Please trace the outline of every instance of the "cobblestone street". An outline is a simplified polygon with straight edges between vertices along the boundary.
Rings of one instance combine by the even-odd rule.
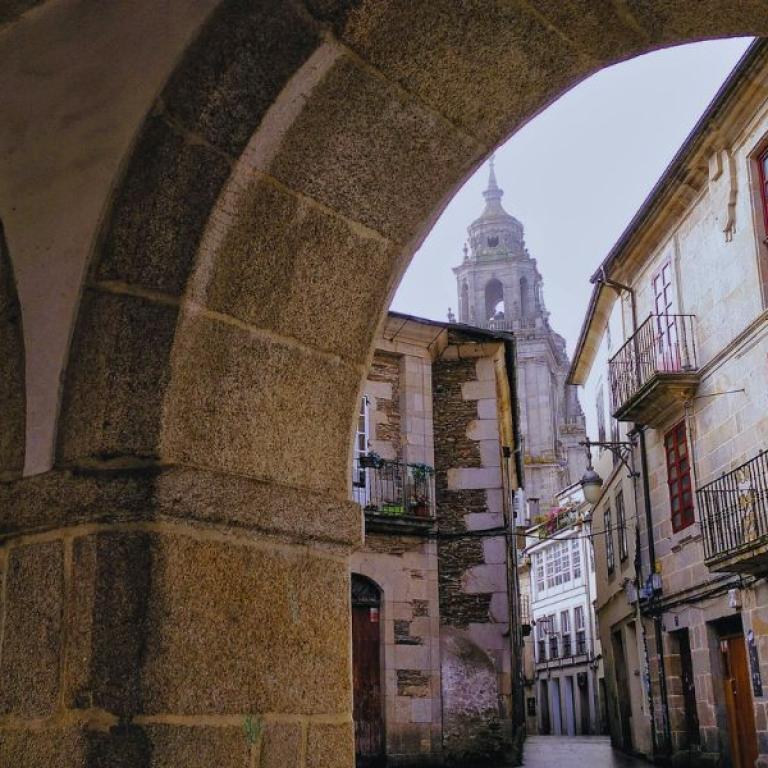
[[[612,749],[609,738],[601,736],[567,737],[553,736],[530,736],[525,740],[523,768],[546,768],[578,766],[582,768],[647,768],[650,764],[645,761],[629,757],[620,752]]]

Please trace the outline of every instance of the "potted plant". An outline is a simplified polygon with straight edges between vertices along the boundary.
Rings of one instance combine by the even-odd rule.
[[[368,468],[379,469],[383,464],[383,459],[376,453],[371,451],[366,454],[363,454],[359,456],[358,460],[360,468]]]

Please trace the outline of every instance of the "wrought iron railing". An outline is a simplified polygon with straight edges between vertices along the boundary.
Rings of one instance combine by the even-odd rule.
[[[694,372],[697,367],[696,352],[693,328],[695,315],[651,314],[609,362],[609,371],[612,412],[619,410],[656,374]]]
[[[768,450],[762,450],[757,456],[697,490],[696,494],[704,532],[705,558],[709,559],[719,555],[725,555],[749,548],[768,535]]]
[[[433,468],[424,464],[410,464],[399,461],[384,460],[374,454],[356,458],[353,463],[353,499],[367,511],[394,517],[407,517],[433,518],[435,510],[434,497]]]

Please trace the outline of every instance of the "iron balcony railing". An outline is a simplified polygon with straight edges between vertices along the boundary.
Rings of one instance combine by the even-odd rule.
[[[720,555],[734,554],[741,550],[746,550],[768,535],[768,450],[762,450],[757,456],[697,490],[696,494],[704,530],[705,558],[710,559]]]
[[[695,341],[693,332],[694,315],[652,314],[609,361],[609,371],[612,412],[619,410],[656,374],[691,373],[697,368]]]
[[[353,499],[367,511],[394,517],[410,517],[433,518],[435,513],[433,481],[434,469],[426,464],[410,464],[399,461],[384,460],[374,454],[356,458],[353,463]]]

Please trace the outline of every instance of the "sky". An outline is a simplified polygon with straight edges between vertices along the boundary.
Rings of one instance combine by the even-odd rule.
[[[566,338],[569,355],[574,349],[591,289],[588,278],[607,254],[751,40],[741,38],[693,44],[648,54],[601,71],[575,87],[510,138],[496,153],[496,171],[505,209],[524,224],[527,249],[536,260],[544,281],[544,295],[553,328]],[[488,182],[487,162],[471,177],[451,201],[415,256],[402,281],[390,308],[430,319],[445,320],[449,305],[456,312],[456,283],[451,268],[461,261],[467,225],[483,211],[482,191]]]

